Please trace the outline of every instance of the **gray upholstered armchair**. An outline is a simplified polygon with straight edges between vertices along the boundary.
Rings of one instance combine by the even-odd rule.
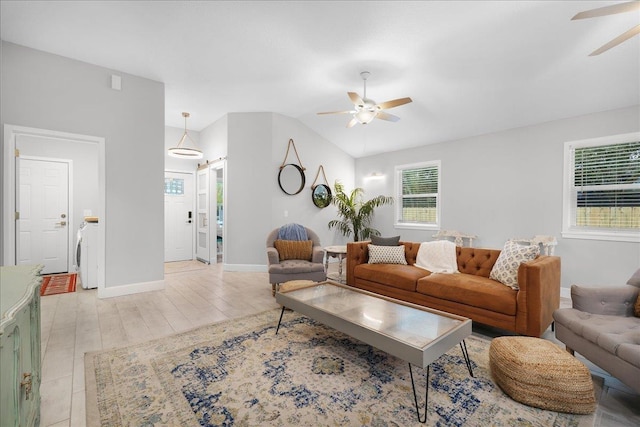
[[[267,236],[266,245],[268,265],[269,281],[272,286],[272,293],[274,296],[278,285],[285,282],[293,280],[310,280],[318,282],[326,279],[326,274],[323,261],[324,255],[324,251],[320,244],[320,240],[317,234],[311,229],[304,227],[306,231],[308,246],[302,252],[301,257],[294,256],[298,248],[292,249],[290,248],[296,244],[286,245],[288,241],[279,239],[279,234],[280,228],[276,228]],[[305,243],[300,240],[300,244]]]
[[[564,308],[556,310],[553,315],[555,322],[555,334],[558,340],[563,342],[570,353],[577,352],[627,385],[640,394],[640,317],[634,316],[634,305],[638,297],[639,290],[634,280],[640,279],[640,269],[627,283],[634,286],[599,288],[592,288],[573,285],[571,288],[572,308]]]

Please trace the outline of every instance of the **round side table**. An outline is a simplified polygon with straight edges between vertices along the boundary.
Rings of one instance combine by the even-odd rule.
[[[347,248],[346,245],[339,246],[328,246],[324,248],[325,254],[325,271],[328,271],[329,258],[332,257],[338,258],[338,277],[334,280],[337,280],[340,284],[345,282],[342,272],[343,264],[343,260],[346,256],[347,252]]]

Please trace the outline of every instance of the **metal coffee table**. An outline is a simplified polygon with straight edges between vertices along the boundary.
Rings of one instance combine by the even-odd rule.
[[[425,424],[427,417],[427,410],[430,364],[456,345],[460,345],[469,373],[473,376],[471,364],[464,339],[472,333],[472,321],[466,318],[389,298],[355,288],[331,282],[324,282],[289,290],[285,289],[276,295],[276,301],[283,306],[276,333],[278,333],[286,307],[309,317],[363,342],[408,362],[418,420]],[[424,419],[421,417],[412,369],[412,364],[426,369],[425,403]]]

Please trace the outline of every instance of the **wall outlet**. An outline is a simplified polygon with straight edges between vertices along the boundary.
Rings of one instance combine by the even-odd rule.
[[[288,210],[284,210],[284,216],[285,218],[288,217]]]

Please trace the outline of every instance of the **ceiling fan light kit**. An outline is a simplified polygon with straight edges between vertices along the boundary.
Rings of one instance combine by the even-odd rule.
[[[347,93],[355,108],[354,110],[316,113],[319,115],[334,114],[351,114],[352,118],[345,127],[350,128],[358,124],[367,124],[371,122],[376,118],[381,119],[386,121],[397,122],[400,118],[384,111],[384,109],[392,108],[412,102],[411,98],[401,98],[377,104],[374,100],[367,98],[366,85],[367,80],[371,73],[363,70],[360,74],[363,80],[364,86],[363,98],[353,91]]]
[[[599,17],[621,13],[640,10],[640,1],[629,1],[631,2],[620,3],[584,11],[577,14],[570,19],[572,20],[576,20]],[[596,56],[618,45],[636,35],[640,34],[640,24],[633,27],[619,36],[608,42],[599,48],[592,52],[589,56]]]
[[[202,159],[203,155],[202,151],[198,148],[197,144],[191,138],[188,134],[187,129],[187,118],[191,115],[187,112],[183,112],[182,115],[185,119],[185,125],[184,132],[177,146],[168,149],[168,155],[175,158],[188,159]],[[194,148],[192,148],[185,146],[185,142],[188,140],[192,144]]]

